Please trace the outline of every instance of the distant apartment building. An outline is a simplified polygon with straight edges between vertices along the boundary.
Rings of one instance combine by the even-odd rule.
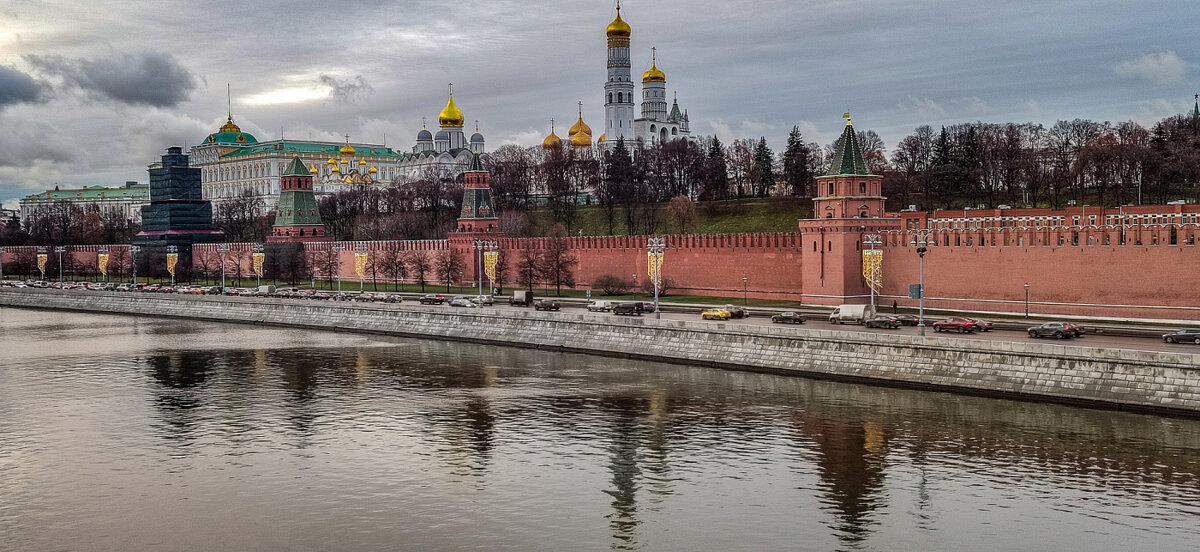
[[[134,181],[127,181],[123,187],[114,187],[86,186],[76,189],[61,189],[57,186],[52,190],[26,196],[19,201],[20,218],[24,224],[30,224],[35,218],[39,208],[62,202],[69,203],[85,210],[94,206],[103,214],[110,215],[114,214],[131,221],[141,222],[141,206],[149,203],[148,186]]]

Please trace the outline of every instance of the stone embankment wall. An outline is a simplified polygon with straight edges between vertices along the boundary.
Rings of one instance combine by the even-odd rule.
[[[447,339],[665,361],[751,371],[767,371],[815,377],[1143,410],[1200,415],[1200,354],[1151,352],[1055,345],[1043,342],[1001,342],[861,333],[793,327],[737,325],[697,321],[659,320],[585,313],[544,313],[529,311],[336,303],[245,298],[85,292],[2,288],[0,305],[139,315],[172,316],[214,321],[264,324]]]

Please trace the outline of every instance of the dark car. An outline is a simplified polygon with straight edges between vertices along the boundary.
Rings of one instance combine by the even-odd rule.
[[[418,301],[422,304],[443,304],[445,301],[445,297],[440,294],[427,294],[422,296]]]
[[[796,312],[789,311],[787,312],[783,312],[772,316],[771,319],[772,323],[782,323],[803,324],[806,319],[804,315]]]
[[[869,319],[865,323],[866,327],[871,328],[883,328],[894,329],[899,328],[902,324],[896,317],[888,315],[879,315]]]
[[[640,316],[644,313],[643,305],[639,302],[634,303],[619,303],[613,307],[612,311],[614,315],[619,315]]]
[[[978,329],[976,323],[966,318],[956,317],[948,319],[934,322],[933,326],[936,332],[949,332],[956,331],[960,333],[972,333]]]
[[[987,332],[991,330],[993,326],[992,322],[981,319],[975,318],[967,318],[976,324],[979,331]]]
[[[922,320],[919,316],[910,314],[901,314],[892,316],[897,319],[902,325],[911,326],[918,326]]]
[[[1084,331],[1082,327],[1076,324],[1075,324],[1066,321],[1065,325],[1067,330],[1073,337],[1077,338],[1082,337]]]
[[[1069,323],[1061,322],[1047,322],[1039,326],[1032,327],[1027,330],[1029,337],[1037,338],[1044,337],[1051,337],[1061,339],[1076,336],[1076,332],[1078,328]]]
[[[1164,342],[1171,343],[1192,343],[1200,345],[1200,329],[1182,329],[1171,333],[1163,335]]]
[[[729,313],[729,318],[733,319],[744,318],[748,316],[748,312],[742,307],[738,307],[731,304],[728,304],[721,308]]]
[[[561,307],[560,303],[558,301],[549,299],[542,299],[534,302],[533,306],[536,310],[555,311],[559,311]]]
[[[634,302],[635,305],[640,305],[640,307],[644,313],[651,313],[655,312],[655,306],[653,302],[645,301],[639,302]]]

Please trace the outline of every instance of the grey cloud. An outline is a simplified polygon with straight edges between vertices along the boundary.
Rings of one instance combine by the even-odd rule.
[[[357,76],[352,79],[342,81],[330,75],[322,74],[319,77],[320,82],[331,89],[330,96],[336,103],[354,103],[369,96],[373,90],[372,88],[361,75]]]
[[[79,59],[75,60],[57,56],[45,56],[29,55],[24,58],[39,71],[62,78],[64,86],[75,86],[99,97],[126,104],[160,107],[174,107],[186,100],[196,85],[196,80],[191,73],[169,54],[155,53],[125,54],[118,57],[94,60]]]
[[[27,169],[38,162],[69,163],[75,160],[76,156],[66,136],[52,126],[40,121],[24,120],[12,117],[0,118],[0,126],[6,130],[0,134],[0,169],[4,168]]]
[[[10,67],[0,66],[0,109],[15,103],[35,103],[44,98],[45,83],[36,80],[30,76],[20,71]]]

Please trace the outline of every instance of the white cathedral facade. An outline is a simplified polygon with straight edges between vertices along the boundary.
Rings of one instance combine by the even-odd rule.
[[[619,1],[616,7],[616,17],[606,28],[608,52],[607,59],[607,80],[604,88],[605,122],[604,131],[598,141],[600,146],[611,146],[623,138],[626,142],[641,141],[646,144],[664,143],[676,139],[692,139],[687,111],[680,111],[676,96],[668,109],[665,74],[656,66],[656,52],[652,57],[652,67],[642,75],[642,90],[640,106],[640,116],[635,117],[635,86],[631,77],[630,45],[631,27],[621,18]]]

